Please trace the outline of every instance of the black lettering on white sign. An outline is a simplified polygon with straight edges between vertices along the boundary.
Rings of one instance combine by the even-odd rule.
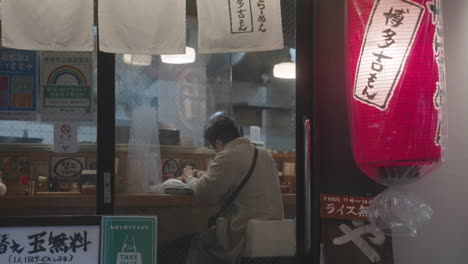
[[[230,17],[231,31],[232,34],[245,33],[249,33],[253,32],[253,22],[252,5],[251,0],[228,0]]]
[[[360,55],[355,78],[354,91],[354,98],[357,100],[372,106],[380,110],[386,110],[391,99],[395,88],[399,81],[405,66],[407,57],[410,52],[424,12],[424,7],[419,4],[409,0],[376,0],[369,20],[361,49]]]

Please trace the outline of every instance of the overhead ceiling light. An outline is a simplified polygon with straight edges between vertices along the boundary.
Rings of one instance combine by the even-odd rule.
[[[273,69],[273,76],[277,78],[288,79],[295,79],[296,77],[296,64],[292,62],[283,62],[285,63],[280,63],[275,65]]]
[[[148,66],[152,64],[152,56],[150,55],[138,55],[128,54],[124,54],[123,57],[124,63],[133,65],[138,66]]]
[[[172,64],[186,64],[195,62],[196,55],[194,49],[190,47],[186,47],[186,50],[185,54],[167,55],[161,55],[161,59],[163,63]]]

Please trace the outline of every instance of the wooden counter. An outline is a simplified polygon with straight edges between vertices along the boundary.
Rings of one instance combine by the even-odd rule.
[[[96,203],[95,196],[89,195],[80,195],[78,196],[20,196],[16,197],[10,196],[0,197],[0,209],[52,209],[50,210],[65,208],[69,209],[76,208],[94,208]],[[148,195],[122,195],[116,196],[116,208],[145,208],[152,207],[156,208],[169,207],[188,207],[194,205],[194,203],[191,196],[187,195],[150,194]],[[296,197],[295,194],[282,194],[284,205],[295,205],[296,201]]]
[[[39,176],[43,176],[50,177],[54,176],[52,168],[54,162],[68,158],[76,158],[83,169],[91,170],[95,170],[97,165],[96,156],[96,145],[78,145],[78,153],[53,153],[51,145],[35,144],[0,144],[0,168],[5,167],[5,163],[12,168],[17,168],[10,171],[10,175],[2,179],[9,189],[7,195],[16,196],[24,192],[25,187],[20,183],[20,175],[29,175],[30,179],[35,179]],[[185,165],[189,164],[200,170],[206,170],[215,154],[213,150],[203,147],[161,146],[151,146],[156,153],[160,151],[163,164],[170,159],[176,168],[168,169],[165,173],[164,177],[171,177],[178,176]],[[139,183],[140,179],[134,175],[144,175],[142,161],[129,156],[129,145],[116,145],[115,157],[117,162],[115,168],[115,187],[116,193],[144,193]],[[271,152],[272,157],[274,158],[281,173],[280,180],[282,193],[295,193],[295,175],[294,168],[296,157],[294,152]],[[57,203],[61,204],[69,202],[71,206],[79,206],[85,202],[89,200],[83,197],[83,202],[76,203],[75,198],[68,197]],[[126,201],[122,202],[123,206],[128,203],[132,203],[134,198],[130,197],[130,201]],[[70,191],[69,185],[63,184],[67,187],[60,191]],[[23,203],[22,197],[17,203]],[[152,201],[158,198],[148,198]],[[29,198],[23,201],[31,201]],[[164,198],[171,202],[170,198]],[[22,173],[18,168],[22,168]],[[158,205],[159,201],[154,201]],[[48,201],[55,201],[51,200],[44,199]]]
[[[116,197],[114,215],[158,216],[158,243],[162,244],[171,242],[179,237],[205,231],[207,227],[207,219],[216,213],[217,205],[193,202],[192,196],[182,195],[158,195],[154,194],[138,195],[117,195],[121,193],[143,193],[133,189],[132,183],[139,183],[138,179],[127,175],[144,175],[137,170],[143,168],[134,164],[131,171],[128,166],[129,154],[128,145],[116,145],[116,151],[115,156],[118,160],[116,168],[115,182]],[[4,181],[8,188],[8,196],[0,198],[0,217],[8,217],[15,216],[19,217],[38,216],[71,215],[96,215],[96,197],[92,195],[71,195],[71,193],[40,196],[15,196],[24,193],[25,187],[20,182],[20,173],[13,174],[11,178]],[[9,146],[2,144],[0,154],[0,167],[2,167],[1,161],[9,158],[20,165],[22,160],[30,166],[24,171],[32,177],[52,175],[51,167],[53,159],[68,157],[75,157],[84,159],[83,168],[88,169],[96,169],[96,145],[79,145],[79,153],[68,154],[53,153],[51,145],[20,145],[16,144]],[[158,147],[154,151],[161,151],[162,161],[171,159],[180,167],[190,163],[200,170],[207,169],[209,162],[214,158],[214,152],[208,148],[164,146]],[[289,166],[295,162],[295,153],[275,153],[271,153],[278,165],[278,169],[283,173],[280,177],[285,216],[293,220],[296,216],[295,178],[293,169],[282,168],[285,164]]]
[[[120,195],[116,197],[116,204],[115,215],[137,215],[142,216],[149,215],[158,217],[158,242],[162,245],[169,243],[177,238],[205,231],[208,217],[213,215],[216,211],[217,207],[207,204],[197,204],[193,202],[192,196],[184,195],[156,195]],[[91,195],[66,195],[64,196],[22,196],[14,197],[12,196],[0,197],[0,217],[19,216],[25,217],[30,216],[80,215],[95,215],[96,197]],[[292,219],[296,216],[295,209],[295,194],[283,194],[283,198],[285,214],[287,218]]]

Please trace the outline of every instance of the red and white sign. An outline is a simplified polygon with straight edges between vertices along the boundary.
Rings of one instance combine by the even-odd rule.
[[[330,195],[323,194],[321,197],[321,217],[331,219],[358,220],[367,220],[368,210],[370,204],[373,198],[363,197],[344,196],[336,195]]]
[[[396,181],[410,181],[426,175],[441,164],[443,157],[441,138],[446,133],[442,122],[445,93],[442,31],[440,23],[440,5],[438,0],[347,0],[347,76],[351,134],[355,161],[359,167],[369,177],[383,184],[391,185]]]

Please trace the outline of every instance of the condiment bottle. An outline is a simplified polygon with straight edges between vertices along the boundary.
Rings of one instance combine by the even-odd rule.
[[[38,176],[38,179],[36,185],[36,192],[48,192],[49,190],[48,181],[47,177],[43,176]]]

